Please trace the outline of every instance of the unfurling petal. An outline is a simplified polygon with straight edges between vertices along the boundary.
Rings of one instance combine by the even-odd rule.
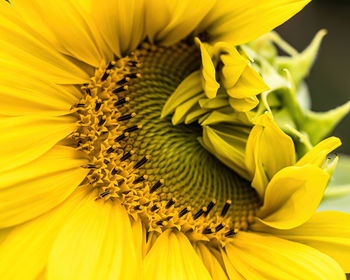
[[[246,155],[246,166],[251,175],[252,181],[252,185],[257,191],[260,197],[263,198],[267,184],[276,173],[283,168],[293,165],[295,162],[295,152],[293,140],[280,129],[274,121],[270,113],[265,113],[256,120],[255,125],[251,131],[247,142]]]
[[[328,173],[313,165],[306,165],[308,166],[298,167],[292,166],[283,169],[277,173],[275,175],[269,183],[266,189],[263,206],[260,209],[258,215],[260,217],[259,221],[269,226],[281,229],[288,229],[296,227],[304,223],[311,218],[317,209],[321,201],[325,189],[329,179]]]

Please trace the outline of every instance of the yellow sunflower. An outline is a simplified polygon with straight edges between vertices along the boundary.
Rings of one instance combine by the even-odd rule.
[[[275,124],[270,114],[264,114],[254,122],[256,126],[236,131],[243,152],[247,141],[247,154],[232,162],[216,156],[208,142],[199,140],[204,129],[198,123],[173,125],[171,117],[162,114],[167,100],[187,76],[197,71],[208,99],[224,93],[215,92],[214,64],[204,62],[211,54],[210,45],[217,45],[219,57],[231,74],[236,63],[241,70],[233,82],[224,76],[224,86],[230,94],[232,108],[244,111],[237,120],[246,122],[246,105],[251,97],[256,106],[256,95],[268,88],[249,63],[249,58],[236,52],[234,47],[254,39],[279,25],[303,8],[310,1],[292,0],[247,1],[225,0],[185,1],[128,0],[112,1],[81,0],[43,1],[14,0],[10,3],[0,2],[0,221],[0,274],[2,279],[186,279],[345,279],[345,272],[350,272],[349,245],[350,222],[347,214],[332,212],[315,213],[329,179],[323,165],[326,155],[340,144],[335,137],[322,142],[296,162],[293,142]],[[269,148],[261,155],[261,145],[269,144],[270,135],[276,142],[285,141],[285,150]],[[184,106],[179,111],[182,117],[188,112]],[[214,106],[210,100],[203,100],[207,107]],[[249,89],[249,95],[240,94]]]

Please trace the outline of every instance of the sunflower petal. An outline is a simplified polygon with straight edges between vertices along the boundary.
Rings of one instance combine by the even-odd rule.
[[[80,167],[87,161],[79,158],[80,154],[75,149],[62,146],[56,146],[37,159],[27,164],[9,171],[0,173],[0,227],[6,227],[18,224],[38,216],[50,210],[66,199],[83,180],[89,171]]]
[[[256,71],[252,66],[248,65],[244,70],[242,74],[235,85],[231,88],[227,88],[227,93],[230,97],[237,98],[246,98],[255,96],[261,93],[270,89],[266,84],[262,78]]]
[[[75,279],[96,280],[121,279],[137,279],[138,267],[134,245],[130,221],[125,209],[117,202],[94,201],[95,196],[92,192],[78,210],[71,214],[65,225],[58,235],[53,245],[51,252],[47,269],[48,280]]]
[[[333,211],[320,211],[322,212],[315,213],[313,217],[304,224],[296,228],[288,230],[280,230],[264,226],[260,224],[254,224],[253,229],[257,231],[269,233],[293,241],[305,244],[314,248],[315,248],[328,255],[338,262],[346,273],[350,273],[350,214]]]
[[[0,245],[1,247],[1,243],[4,241],[2,240],[5,240],[10,233],[13,228],[11,227],[7,228],[4,228],[0,229]]]
[[[248,278],[245,278],[239,273],[235,267],[234,262],[232,264],[226,253],[221,248],[221,252],[224,263],[224,265],[226,272],[229,277],[229,279],[241,280],[245,280]]]
[[[22,117],[11,117],[0,120],[0,130],[7,133],[0,133],[0,154],[3,155],[0,159],[0,172],[11,169],[29,162],[37,158],[48,150],[61,140],[71,133],[75,127],[75,119],[71,117],[49,117],[26,116]]]
[[[161,119],[175,111],[177,107],[184,103],[188,100],[200,94],[202,94],[203,90],[201,83],[200,71],[199,70],[192,73],[183,80],[176,89],[170,96],[163,107],[161,114]]]
[[[328,256],[310,247],[298,243],[285,240],[272,236],[268,235],[244,232],[239,232],[232,242],[226,245],[225,250],[227,257],[242,276],[246,279],[306,279],[346,279],[345,274],[339,264]]]
[[[133,233],[135,247],[137,258],[143,259],[146,254],[146,239],[147,231],[144,226],[140,218],[137,217],[136,220],[135,220],[131,218],[132,233]]]
[[[232,125],[218,124],[220,125],[208,126],[203,126],[203,139],[202,143],[204,147],[222,162],[237,173],[244,178],[248,179],[249,175],[245,167],[244,159],[245,155],[245,147],[248,135],[247,128],[243,127],[239,127]],[[228,134],[227,131],[231,131]],[[233,130],[235,134],[232,133]]]
[[[18,69],[24,69],[28,72],[33,72],[55,83],[62,84],[81,84],[89,80],[89,75],[82,70],[77,66],[55,50],[47,41],[44,37],[28,26],[16,13],[15,8],[4,1],[0,1],[0,61],[1,71],[7,65],[11,66]]]
[[[70,0],[57,2],[53,0],[34,0],[30,2],[23,0],[15,0],[10,2],[29,25],[44,34],[50,41],[54,45],[57,50],[80,60],[88,64],[96,67],[100,66],[101,61],[108,57],[112,58],[112,52],[104,45],[103,40],[100,36],[96,27],[91,19],[86,15],[84,7],[78,4],[79,1],[74,1]]]
[[[319,168],[323,165],[328,154],[337,148],[341,145],[341,142],[339,138],[335,137],[329,137],[318,144],[314,147],[299,160],[296,164],[296,166],[302,166],[308,164],[312,164],[317,165]]]
[[[280,129],[274,121],[270,113],[265,113],[256,120],[255,125],[251,131],[247,142],[246,155],[246,165],[248,170],[252,177],[252,185],[257,191],[260,197],[263,198],[268,181],[280,170],[285,167],[295,164],[295,153],[293,140]]]
[[[212,60],[211,54],[209,53],[208,46],[200,41],[199,38],[195,38],[195,40],[196,44],[200,47],[202,62],[202,70],[201,72],[202,84],[204,91],[208,98],[215,98],[217,94],[218,89],[220,88],[220,84],[216,81],[216,72],[214,64]]]
[[[0,245],[0,269],[1,279],[5,280],[22,279],[31,280],[36,278],[46,265],[53,242],[56,237],[58,232],[65,223],[73,209],[80,207],[82,200],[86,195],[85,188],[78,188],[62,205],[36,219],[22,225],[15,227],[4,241]]]
[[[162,1],[152,0],[147,0],[146,11],[146,18],[147,34],[152,42],[156,40],[161,42],[162,44],[169,45],[176,43],[190,34],[196,27],[213,6],[215,2],[214,0],[179,0],[175,1],[169,0]],[[154,16],[154,11],[157,11],[157,16]]]
[[[33,75],[29,72],[26,72],[18,68],[2,67],[5,73],[0,76],[0,110],[2,114],[14,116],[36,114],[40,114],[54,116],[69,114],[72,105],[77,103],[76,92],[71,88],[67,89],[61,86],[56,85]]]
[[[204,19],[199,27],[199,31],[203,31],[205,30],[217,41],[226,41],[235,45],[239,45],[255,39],[282,24],[301,10],[311,0],[268,0],[264,1],[256,0],[248,0],[244,1],[238,0],[222,0],[216,2],[216,4]]]
[[[264,203],[258,214],[260,218],[259,221],[269,226],[281,229],[288,229],[296,227],[304,223],[309,219],[310,219],[317,209],[321,201],[325,189],[329,179],[329,175],[321,169],[312,165],[301,167],[296,167],[294,166],[285,168],[278,172],[271,180],[267,186],[264,199]]]
[[[200,242],[198,242],[195,247],[195,249],[197,253],[198,254],[208,270],[213,279],[218,280],[223,280],[228,279],[228,277],[225,272],[222,266],[217,258],[208,247],[207,245]]]
[[[144,259],[144,272],[145,279],[161,280],[166,279],[170,280],[173,279],[193,280],[200,279],[211,279],[211,278],[203,263],[187,238],[182,232],[172,232],[171,230],[167,230],[160,235],[153,246]]]
[[[245,69],[249,65],[249,60],[243,57],[237,50],[233,45],[226,42],[219,42],[214,45],[214,55],[220,58],[220,60],[223,64],[221,73],[221,77],[222,85],[226,88],[231,88],[235,85]]]
[[[196,109],[196,104],[198,107],[198,104],[197,104],[199,100],[205,97],[205,96],[203,93],[193,97],[182,104],[180,105],[176,108],[172,118],[172,123],[173,125],[177,125],[183,122],[186,118],[186,116],[194,110]]]
[[[145,5],[144,0],[117,1],[111,0],[102,1],[96,0],[92,0],[91,8],[91,12],[98,28],[106,42],[116,55],[120,57],[127,52],[136,49],[137,45],[141,42],[145,35],[144,24],[144,15]],[[156,18],[162,13],[158,13]]]
[[[231,107],[235,110],[239,112],[248,112],[255,108],[259,103],[259,100],[256,98],[258,97],[252,96],[254,97],[243,98],[239,98],[241,99],[229,97],[229,103]]]

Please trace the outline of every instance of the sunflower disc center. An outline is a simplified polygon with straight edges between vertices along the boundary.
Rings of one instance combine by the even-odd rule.
[[[223,239],[233,235],[238,229],[245,229],[253,218],[258,205],[258,200],[255,192],[248,183],[223,164],[201,146],[197,139],[201,134],[201,127],[197,125],[183,125],[173,126],[170,118],[160,119],[162,109],[167,99],[185,77],[200,67],[200,53],[194,45],[182,42],[172,47],[159,47],[145,43],[137,50],[128,56],[111,63],[104,69],[98,69],[88,85],[82,87],[85,98],[76,105],[76,111],[80,120],[80,126],[73,136],[78,148],[88,154],[91,163],[85,167],[91,170],[85,182],[99,191],[96,199],[112,200],[120,199],[131,215],[140,215],[144,220],[149,230],[160,231],[170,227],[175,227],[190,233],[196,239],[203,239],[197,235],[202,235],[210,239]]]

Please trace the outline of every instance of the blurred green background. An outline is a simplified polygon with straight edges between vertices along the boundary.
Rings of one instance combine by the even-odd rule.
[[[307,80],[311,92],[312,102],[312,107],[314,111],[324,111],[340,105],[350,100],[350,4],[350,0],[314,0],[301,12],[289,21],[277,29],[284,39],[290,43],[300,51],[304,49],[309,43],[318,30],[324,28],[329,31],[323,42],[315,64],[310,75]],[[350,154],[350,116],[348,115],[335,130],[333,134],[341,138],[343,145],[338,151]]]

